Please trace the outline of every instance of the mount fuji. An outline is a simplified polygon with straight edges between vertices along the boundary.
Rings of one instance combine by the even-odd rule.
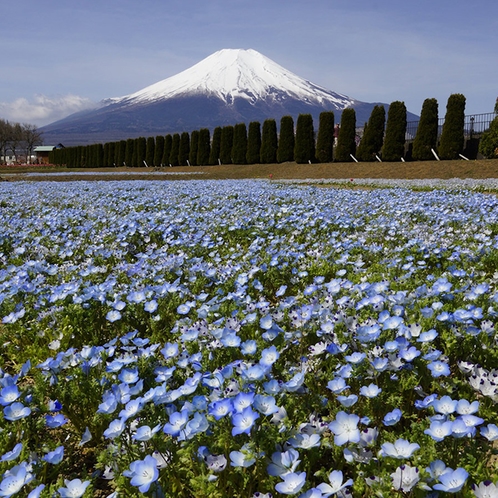
[[[344,108],[351,107],[356,110],[357,122],[360,126],[368,120],[375,103],[365,103],[316,85],[296,75],[255,50],[223,49],[213,54],[186,70],[127,96],[102,100],[95,109],[77,113],[41,128],[46,143],[62,143],[66,145],[78,145],[119,140],[141,136],[154,136],[206,128],[213,130],[216,126],[233,125],[242,122],[261,121],[270,118],[277,119],[277,124],[282,116],[291,115],[295,121],[300,113],[312,114],[316,128],[321,111],[334,111],[337,123]],[[409,120],[418,118],[412,114]]]

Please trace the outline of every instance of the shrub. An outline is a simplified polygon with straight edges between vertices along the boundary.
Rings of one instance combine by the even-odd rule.
[[[319,123],[319,127],[316,148],[316,157],[319,163],[324,163],[331,162],[333,158],[334,132],[334,113],[331,111],[327,111],[320,114]]]
[[[198,130],[194,130],[191,134],[190,146],[189,157],[189,162],[191,166],[194,166],[198,164],[197,161],[198,150],[199,142],[199,132]]]
[[[223,164],[232,164],[232,158],[231,156],[233,143],[234,127],[229,125],[222,128],[221,137],[220,149],[220,153],[219,158]]]
[[[430,160],[434,158],[431,148],[432,149],[436,150],[438,133],[438,101],[434,98],[430,98],[425,100],[423,104],[415,138],[413,144],[412,158],[416,160]]]
[[[466,100],[463,94],[451,94],[447,103],[445,119],[443,126],[438,152],[440,159],[456,159],[463,150],[464,144],[464,132],[465,106]]]
[[[155,143],[154,160],[153,162],[154,166],[160,166],[163,164],[163,160],[164,148],[165,140],[164,136],[160,135],[156,136]],[[117,164],[119,164],[118,161]]]
[[[280,123],[280,134],[278,142],[277,153],[277,161],[280,163],[294,160],[294,149],[295,145],[294,126],[294,122],[292,116],[282,116]]]
[[[146,164],[151,167],[154,163],[155,146],[155,142],[154,137],[148,137],[146,141],[146,151],[145,158]]]
[[[248,164],[256,164],[260,162],[261,138],[261,126],[259,122],[256,121],[249,123],[247,149],[246,160]]]
[[[404,155],[404,149],[405,145],[407,121],[406,114],[406,107],[403,101],[393,101],[389,107],[386,128],[384,143],[382,149],[382,159],[385,161],[399,161]]]
[[[354,156],[356,152],[356,115],[355,110],[351,108],[348,108],[343,110],[341,118],[341,122],[335,154],[335,160],[341,162],[346,162],[351,161],[351,154]]]
[[[173,141],[173,138],[171,134],[169,134],[165,136],[164,149],[163,153],[162,164],[166,165],[170,165],[170,158]]]
[[[271,164],[276,162],[276,157],[278,145],[276,122],[274,119],[268,119],[263,122],[262,137],[262,141],[260,155],[261,163],[266,164]]]
[[[197,157],[197,165],[205,165],[209,164],[210,152],[210,131],[206,128],[202,128],[199,132],[199,139]]]
[[[213,132],[213,138],[209,158],[209,165],[217,165],[220,158],[220,151],[222,131],[222,127],[216,127]]]
[[[383,144],[385,127],[385,109],[383,105],[376,105],[373,109],[367,124],[365,126],[363,136],[357,150],[357,159],[361,161],[370,161],[375,160],[375,155],[380,153]]]
[[[488,158],[498,158],[498,116],[490,123],[490,127],[484,132],[480,141],[479,148],[479,152]]]
[[[232,151],[232,162],[235,164],[246,164],[247,144],[247,129],[245,123],[240,123],[234,126],[233,140]]]
[[[170,151],[169,164],[172,166],[178,166],[179,164],[179,160],[180,138],[180,134],[176,133],[172,135],[171,153]]]
[[[313,121],[311,114],[299,114],[296,127],[295,148],[295,153],[294,151],[295,161],[299,164],[307,163],[315,161],[315,145]]]

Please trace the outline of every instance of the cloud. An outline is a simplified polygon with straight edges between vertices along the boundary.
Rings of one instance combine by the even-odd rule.
[[[93,108],[97,105],[88,98],[75,95],[69,95],[50,97],[42,94],[38,94],[30,101],[25,98],[19,98],[11,102],[0,102],[0,117],[13,122],[28,123],[41,126],[54,122],[76,112]]]

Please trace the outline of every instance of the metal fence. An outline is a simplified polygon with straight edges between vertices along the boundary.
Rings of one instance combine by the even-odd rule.
[[[464,124],[464,132],[465,138],[473,138],[479,136],[487,129],[488,129],[491,122],[497,115],[495,112],[488,113],[467,115],[466,114]],[[411,121],[407,123],[406,138],[409,141],[414,139],[418,127],[419,121]],[[440,137],[444,123],[445,118],[439,118],[438,131],[438,135]]]

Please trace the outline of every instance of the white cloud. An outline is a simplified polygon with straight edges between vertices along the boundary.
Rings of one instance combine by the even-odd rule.
[[[31,101],[25,98],[18,98],[11,102],[0,102],[0,117],[13,122],[28,123],[41,126],[54,122],[76,112],[88,109],[94,108],[96,104],[88,98],[82,97],[75,95],[68,95],[51,97],[41,94],[37,94]]]

